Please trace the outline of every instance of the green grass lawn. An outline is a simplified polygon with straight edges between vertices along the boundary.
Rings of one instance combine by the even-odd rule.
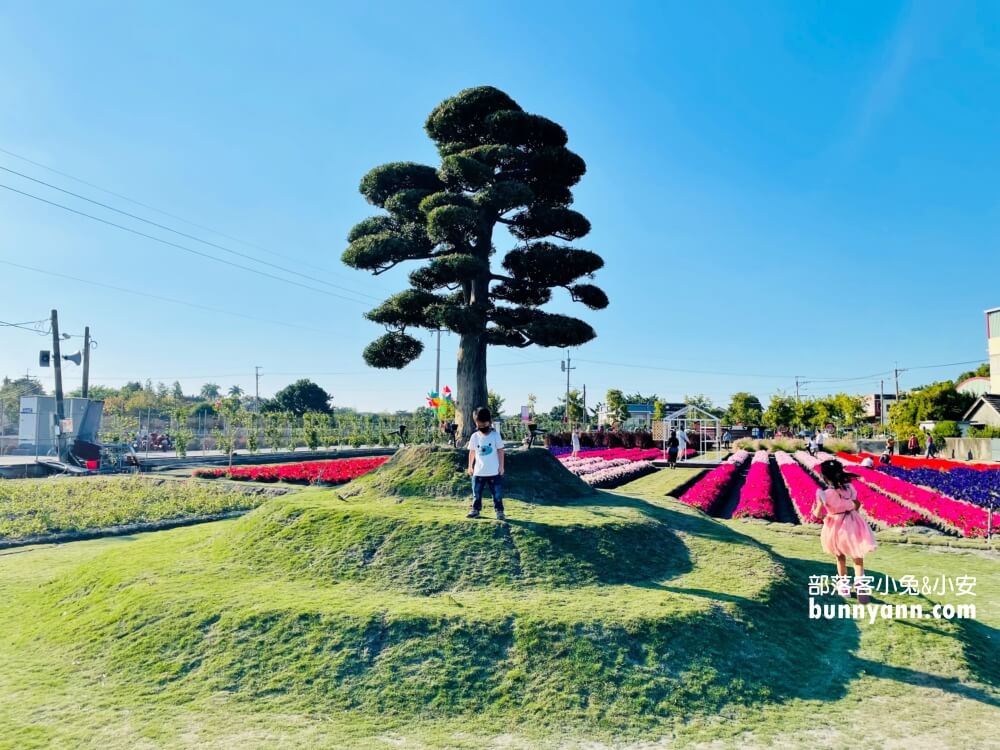
[[[65,477],[41,479],[0,480],[0,543],[97,531],[125,525],[153,523],[217,515],[256,507],[272,494],[273,490],[233,485],[229,483],[213,486],[203,482],[168,480],[137,476]]]
[[[815,535],[787,532],[777,525],[715,521],[666,496],[697,472],[680,469],[648,475],[615,492],[587,493],[551,505],[526,483],[507,504],[511,523],[464,519],[465,491],[385,496],[377,478],[349,487],[273,499],[242,519],[140,535],[0,552],[0,748],[63,747],[275,747],[532,748],[689,747],[990,747],[1000,732],[998,556],[977,550],[884,543],[869,562],[877,575],[977,575],[978,619],[964,622],[810,622],[805,604],[808,575],[832,572]],[[451,481],[430,471],[440,489]]]

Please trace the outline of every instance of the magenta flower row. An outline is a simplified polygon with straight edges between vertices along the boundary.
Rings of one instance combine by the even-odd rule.
[[[801,523],[806,524],[816,524],[822,522],[811,511],[816,498],[816,493],[819,488],[818,484],[810,476],[788,453],[781,451],[776,451],[775,456],[779,471],[791,497],[792,503]]]
[[[772,492],[768,452],[762,449],[754,454],[745,482],[741,488],[739,501],[733,513],[733,518],[755,518],[773,520],[775,516],[775,510]]]
[[[983,508],[960,500],[954,499],[889,475],[858,465],[845,462],[851,472],[860,476],[864,482],[881,492],[937,522],[945,525],[967,537],[986,537],[988,522],[987,511]]]

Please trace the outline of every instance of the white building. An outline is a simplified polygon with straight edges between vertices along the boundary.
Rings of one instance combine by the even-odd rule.
[[[977,426],[1000,427],[1000,307],[985,311],[986,321],[988,351],[990,362],[990,374],[989,391],[980,395],[963,417],[963,421],[967,421]]]

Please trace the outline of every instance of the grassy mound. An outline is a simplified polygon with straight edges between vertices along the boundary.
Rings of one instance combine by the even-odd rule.
[[[242,519],[218,541],[225,556],[248,564],[258,573],[317,580],[325,583],[363,581],[379,588],[427,593],[490,586],[515,587],[613,584],[664,579],[691,566],[683,543],[664,521],[638,507],[595,497],[559,508],[508,500],[509,521],[506,525],[487,519],[471,521],[464,517],[465,507],[415,499],[393,504],[362,498],[343,501],[331,490],[276,500]]]
[[[822,655],[832,648],[831,635],[801,627],[804,608],[784,567],[763,549],[716,523],[624,498],[608,497],[603,505],[548,510],[553,513],[594,515],[592,538],[532,563],[547,571],[531,589],[514,590],[502,584],[477,589],[463,588],[467,581],[439,576],[435,594],[374,589],[367,580],[321,583],[313,579],[271,579],[221,553],[229,532],[169,532],[135,545],[129,555],[107,554],[84,564],[46,590],[37,625],[88,639],[76,656],[127,680],[132,697],[186,702],[224,694],[240,701],[269,701],[280,711],[328,712],[348,710],[389,717],[470,716],[500,727],[507,722],[586,727],[595,731],[644,731],[680,715],[712,716],[723,709],[799,697],[836,695],[842,688],[822,666]],[[597,567],[602,553],[596,548],[624,531],[613,518],[644,511],[660,532],[675,527],[678,536],[663,535],[666,557],[649,544],[633,546],[633,585],[607,585]],[[569,588],[556,571],[560,558],[581,560],[567,568],[581,579]],[[469,534],[490,533],[506,534],[500,524],[468,524]],[[800,653],[818,654],[818,662],[794,663]],[[571,529],[553,516],[536,524]],[[751,582],[741,572],[751,562],[759,573]],[[412,550],[398,558],[427,567]]]
[[[610,503],[558,463],[545,449],[511,451],[507,457],[504,492],[511,520],[507,525],[486,519],[471,521],[463,517],[471,496],[465,451],[416,446],[401,451],[379,469],[336,491],[306,493],[271,503],[246,517],[219,541],[222,555],[251,566],[258,574],[306,578],[326,583],[363,582],[382,589],[396,589],[424,594],[481,587],[571,586],[598,583],[613,584],[651,580],[667,576],[687,565],[684,546],[665,523],[636,507]]]
[[[467,499],[471,496],[470,479],[467,475],[468,451],[435,446],[417,446],[400,450],[379,469],[356,480],[339,493],[343,498],[363,495],[394,500],[416,497],[444,499]],[[561,504],[583,497],[594,496],[596,492],[579,478],[568,471],[544,447],[529,450],[515,449],[506,451],[505,463],[504,496],[529,502]]]

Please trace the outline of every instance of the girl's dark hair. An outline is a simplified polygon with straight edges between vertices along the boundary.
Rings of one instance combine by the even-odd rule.
[[[492,421],[492,415],[490,409],[487,407],[478,407],[474,413],[474,417],[477,421],[482,422],[488,422]]]
[[[830,459],[820,463],[818,467],[820,473],[827,482],[835,489],[845,489],[850,480],[858,476],[845,471],[842,463],[834,459]]]

